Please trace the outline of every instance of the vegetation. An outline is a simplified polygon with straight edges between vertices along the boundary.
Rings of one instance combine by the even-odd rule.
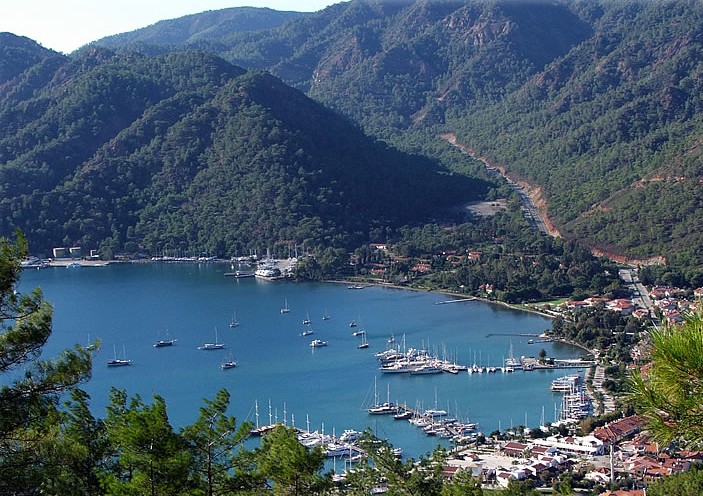
[[[258,72],[248,73],[215,57],[196,52],[176,53],[152,57],[133,54],[116,55],[104,49],[93,49],[74,59],[58,57],[62,62],[42,79],[27,76],[32,69],[5,84],[0,97],[0,121],[4,130],[0,140],[0,235],[21,226],[37,253],[47,254],[53,246],[82,246],[84,250],[97,249],[105,257],[124,251],[131,253],[203,253],[226,256],[271,248],[281,256],[296,244],[306,251],[330,247],[349,249],[368,241],[372,231],[391,229],[443,215],[447,208],[467,199],[481,197],[489,183],[450,172],[437,161],[399,151],[365,136],[355,126],[269,75]]]
[[[2,379],[0,389],[0,494],[26,494],[13,490],[33,483],[40,477],[42,468],[46,462],[44,453],[54,431],[51,420],[56,418],[56,409],[61,394],[90,376],[91,362],[89,353],[80,347],[64,351],[59,357],[41,360],[38,357],[51,332],[52,308],[43,298],[40,290],[36,289],[29,294],[21,294],[15,290],[21,269],[20,261],[27,253],[27,245],[25,237],[19,233],[14,241],[0,237],[0,374]],[[49,465],[49,470],[56,468]]]
[[[533,302],[562,297],[584,298],[590,295],[618,296],[626,294],[618,278],[616,265],[604,258],[597,258],[577,244],[540,235],[529,226],[515,202],[508,210],[489,217],[479,217],[463,223],[450,225],[427,224],[416,228],[402,228],[396,233],[388,233],[388,250],[379,250],[367,245],[353,252],[354,266],[349,267],[343,254],[339,254],[345,263],[335,268],[329,261],[332,257],[305,263],[298,272],[307,277],[339,277],[341,267],[346,271],[345,276],[354,276],[426,289],[435,289],[488,298],[509,303]],[[382,270],[381,275],[374,274],[373,269]],[[324,273],[324,267],[332,267],[330,272]]]
[[[689,472],[684,473],[671,476],[655,482],[651,484],[647,487],[647,494],[651,496],[695,496],[703,493],[703,469],[699,464],[695,464]]]
[[[631,316],[624,316],[619,312],[609,311],[597,306],[576,311],[570,316],[561,316],[554,319],[550,334],[557,337],[576,342],[591,350],[598,350],[601,357],[607,359],[609,363],[624,364],[632,363],[633,359],[630,354],[633,346],[639,343],[650,322],[642,321]],[[609,373],[616,373],[616,370],[610,370]]]
[[[204,35],[209,49],[231,62],[250,68],[264,68],[328,106],[352,118],[368,132],[401,146],[411,146],[406,133],[424,133],[426,143],[438,132],[455,131],[463,143],[507,169],[512,178],[529,182],[540,194],[551,219],[564,236],[606,253],[635,260],[666,258],[667,265],[700,282],[703,257],[699,228],[702,212],[697,197],[700,157],[700,30],[703,7],[699,2],[492,2],[453,0],[403,3],[375,1],[347,1],[265,31]],[[113,47],[130,47],[127,34],[110,40]]]
[[[703,397],[703,313],[699,312],[685,317],[685,322],[675,327],[667,326],[651,331],[651,366],[644,371],[635,371],[632,378],[631,397],[638,410],[648,421],[651,432],[657,441],[665,445],[676,443],[681,446],[699,449],[703,444],[703,422],[701,422],[701,401]]]

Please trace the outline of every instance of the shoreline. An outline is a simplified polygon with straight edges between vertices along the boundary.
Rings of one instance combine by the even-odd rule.
[[[446,290],[438,290],[408,287],[389,283],[384,283],[368,281],[363,282],[348,280],[322,280],[327,283],[343,284],[355,286],[359,285],[368,286],[387,287],[393,289],[435,293],[453,297],[460,301],[478,301],[494,305],[498,305],[512,310],[531,313],[552,320],[557,316],[546,313],[533,308],[528,308],[494,300],[483,297],[473,296],[459,295]],[[557,342],[575,347],[581,350],[589,356],[595,359],[596,357],[592,350],[581,344],[562,338],[546,336],[543,332],[542,336],[548,337],[550,341]]]
[[[447,290],[420,288],[376,281],[359,281],[347,279],[324,279],[320,282],[336,284],[346,284],[352,289],[361,290],[365,287],[370,286],[381,287],[399,290],[436,293],[450,297],[457,302],[478,301],[492,305],[498,305],[516,311],[531,313],[552,320],[556,316],[536,309],[507,303],[478,296],[458,294]],[[105,261],[101,260],[65,259],[48,261],[44,267],[63,267],[68,268],[73,264],[77,264],[81,267],[100,267],[117,264],[138,263],[218,263],[225,264],[232,262],[224,259],[201,261],[196,260],[180,261],[145,260],[113,260]],[[549,337],[551,341],[563,343],[580,349],[590,356],[594,356],[593,352],[585,346],[566,339]],[[42,268],[33,266],[27,266],[24,268]]]
[[[393,289],[435,293],[453,297],[458,300],[467,301],[479,301],[491,304],[499,305],[517,311],[532,313],[553,320],[556,316],[533,308],[528,308],[507,303],[478,296],[458,294],[447,290],[432,289],[428,289],[399,285],[391,283],[386,283],[371,281],[356,281],[341,279],[343,280],[323,280],[322,282],[341,284],[386,287]]]

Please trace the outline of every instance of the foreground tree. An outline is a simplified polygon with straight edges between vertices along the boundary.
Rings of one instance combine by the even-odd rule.
[[[39,356],[51,333],[53,312],[50,304],[45,301],[39,288],[25,295],[16,290],[21,272],[21,260],[28,255],[27,241],[19,232],[14,241],[0,237],[0,380],[3,384],[0,388],[0,478],[0,494],[34,494],[43,483],[46,473],[41,452],[47,441],[55,433],[54,426],[47,420],[59,418],[54,414],[61,395],[90,375],[91,359],[89,352],[80,346],[64,351],[57,359],[39,360]]]
[[[689,472],[669,476],[648,485],[647,490],[647,496],[700,496],[703,492],[703,468],[698,464],[693,466]]]
[[[703,446],[703,313],[699,312],[685,317],[684,323],[678,326],[668,326],[651,331],[651,366],[646,372],[634,371],[631,383],[631,398],[639,413],[647,419],[649,429],[656,440],[665,446],[674,441],[683,446],[699,449]]]
[[[302,445],[297,438],[294,429],[279,425],[262,438],[261,447],[257,449],[257,465],[262,475],[273,483],[273,494],[295,496],[327,494],[332,486],[330,474],[320,475],[324,463],[325,455],[320,447],[309,449]]]
[[[360,446],[367,457],[347,476],[346,481],[351,494],[365,494],[377,487],[383,487],[389,495],[438,496],[442,494],[444,481],[442,475],[446,459],[446,453],[443,449],[438,447],[430,456],[420,457],[417,461],[410,459],[403,461],[398,457],[393,448],[387,441],[376,438],[368,429],[362,436]],[[470,492],[463,492],[464,487],[457,486],[457,491],[448,494],[475,494]],[[474,486],[470,485],[472,491]]]
[[[250,433],[252,425],[246,421],[238,427],[236,418],[226,414],[230,401],[230,393],[224,389],[218,392],[213,400],[205,400],[205,406],[200,408],[200,414],[196,422],[183,430],[182,435],[192,455],[192,468],[195,473],[198,487],[209,496],[229,494],[234,490],[241,491],[257,485],[264,486],[254,482],[250,472],[243,463],[238,463],[237,457],[239,449]]]
[[[119,495],[163,495],[194,494],[190,485],[190,473],[191,461],[182,438],[174,432],[167,417],[165,401],[159,396],[155,396],[152,405],[144,404],[138,395],[128,402],[125,391],[113,389],[105,426],[115,462],[112,466],[107,466],[102,478],[102,484],[106,494]]]
[[[42,488],[42,494],[61,496],[98,496],[103,494],[98,475],[107,462],[109,451],[109,444],[103,421],[94,417],[89,408],[89,395],[77,388],[71,391],[71,399],[65,403],[65,410],[55,412],[59,417],[58,422],[51,418],[47,420],[56,433],[47,440],[44,460],[47,476]]]

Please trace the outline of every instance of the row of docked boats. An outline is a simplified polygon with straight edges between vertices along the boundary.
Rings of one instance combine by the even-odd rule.
[[[442,438],[449,439],[458,444],[470,442],[479,434],[476,431],[477,427],[477,423],[463,422],[448,416],[447,412],[443,410],[427,410],[421,414],[414,414],[408,421],[413,425],[421,429],[427,436],[437,436]]]
[[[315,430],[311,430],[309,418],[306,421],[306,429],[294,427],[298,441],[307,448],[321,448],[327,457],[334,458],[345,458],[352,462],[356,462],[360,460],[364,454],[363,450],[359,447],[359,443],[361,436],[361,432],[351,429],[345,429],[341,436],[337,437],[333,430],[333,435],[325,433],[323,423],[321,431]],[[249,432],[253,436],[261,436],[266,434],[280,425],[287,426],[285,408],[284,409],[284,421],[280,422],[274,419],[270,400],[269,403],[269,423],[266,425],[259,425],[259,416],[258,401],[255,401],[254,407],[255,411],[255,427]],[[291,417],[294,422],[294,417]]]
[[[333,435],[325,434],[324,432],[296,429],[296,436],[299,442],[307,448],[311,448],[321,447],[328,458],[347,458],[353,461],[359,461],[365,452],[358,446],[359,432],[354,430],[345,430],[342,436],[338,438]]]
[[[550,387],[551,391],[563,393],[563,395],[560,412],[560,420],[568,422],[580,420],[590,415],[591,411],[591,400],[583,383],[581,376],[577,374],[566,375],[553,380]]]
[[[426,350],[412,348],[402,351],[398,348],[390,348],[382,352],[377,353],[376,357],[381,363],[379,370],[384,374],[394,374],[405,373],[415,375],[423,375],[438,374],[447,372],[455,374],[467,370],[467,367],[448,360],[441,359],[432,355]]]
[[[439,409],[414,410],[404,405],[398,405],[386,400],[386,402],[369,407],[366,411],[372,415],[387,415],[392,416],[394,420],[407,420],[413,425],[421,429],[427,436],[436,436],[449,439],[456,443],[465,443],[474,440],[477,435],[476,431],[477,427],[477,423],[465,422],[461,422],[454,418],[449,417],[447,410]]]

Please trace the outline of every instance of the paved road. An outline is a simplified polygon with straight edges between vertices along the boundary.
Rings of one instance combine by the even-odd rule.
[[[595,370],[593,381],[593,386],[594,392],[598,392],[602,394],[603,402],[603,414],[607,414],[612,413],[615,409],[615,404],[614,400],[611,395],[607,392],[603,386],[603,384],[605,377],[605,370],[602,365],[598,365]]]
[[[621,268],[619,271],[619,276],[630,290],[633,294],[633,303],[636,305],[646,309],[651,312],[653,308],[653,303],[645,286],[640,282],[636,268],[628,267],[630,268]]]
[[[519,196],[521,200],[525,217],[532,227],[541,233],[545,235],[549,234],[546,224],[533,201],[524,189],[483,158],[477,156],[467,147],[457,141],[455,135],[444,135],[443,137],[450,143],[463,152],[482,162],[490,173],[499,174],[505,179],[510,186]]]

